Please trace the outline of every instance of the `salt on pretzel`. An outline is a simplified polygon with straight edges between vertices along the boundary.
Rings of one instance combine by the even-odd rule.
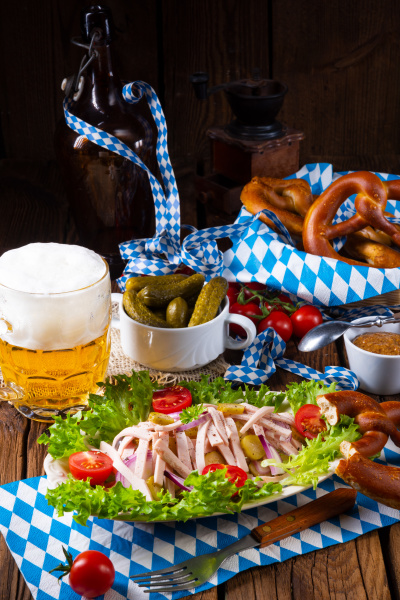
[[[382,182],[377,176],[372,173],[366,171],[347,174],[334,181],[310,207],[304,220],[303,233],[302,237],[305,251],[315,255],[338,259],[353,264],[366,266],[364,263],[340,256],[331,246],[330,240],[359,231],[369,225],[389,236],[397,246],[400,246],[400,232],[397,226],[387,220],[385,210],[388,198],[400,200],[400,180]],[[355,201],[356,214],[346,221],[333,225],[333,220],[341,204],[353,194],[357,194]]]
[[[400,424],[400,402],[392,401],[385,402],[380,404],[368,396],[356,391],[340,391],[318,396],[317,403],[329,423],[334,426],[339,420],[341,414],[352,417],[359,426],[359,431],[364,435],[358,440],[351,443],[345,441],[341,443],[340,450],[347,460],[340,460],[335,472],[347,483],[362,493],[375,500],[395,508],[400,508],[400,469],[370,461],[368,457],[378,454],[384,447],[389,437],[396,446],[400,447],[400,433],[397,428]]]
[[[245,185],[241,193],[241,200],[248,211],[252,214],[256,214],[264,209],[268,209],[275,213],[288,230],[291,235],[301,238],[303,227],[303,219],[312,203],[313,199],[310,186],[307,181],[300,179],[293,179],[285,180],[262,177],[253,177],[251,181]],[[260,219],[275,231],[275,225],[265,215],[261,215]]]

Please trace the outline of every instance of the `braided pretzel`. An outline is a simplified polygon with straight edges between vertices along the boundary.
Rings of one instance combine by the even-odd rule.
[[[400,247],[400,232],[396,225],[388,221],[385,215],[385,209],[388,197],[395,200],[400,200],[400,180],[383,182],[375,175],[369,172],[358,172],[342,176],[330,185],[312,205],[309,209],[304,221],[303,234],[303,243],[305,251],[317,255],[342,260],[351,264],[366,266],[363,263],[342,257],[330,246],[330,240],[359,231],[369,225],[389,235],[396,245]],[[346,221],[333,225],[332,222],[341,204],[352,194],[357,194],[355,201],[356,214]]]
[[[317,401],[322,413],[332,426],[340,420],[340,414],[344,414],[353,418],[358,425],[363,438],[351,443],[345,441],[341,443],[340,449],[346,459],[339,462],[336,472],[344,481],[359,491],[377,501],[395,508],[400,508],[400,469],[373,462],[367,458],[378,454],[386,444],[389,436],[396,446],[400,447],[400,433],[397,428],[400,424],[400,402],[391,401],[380,404],[371,398],[357,391],[341,391],[318,396]]]
[[[252,214],[256,214],[264,209],[268,209],[275,213],[288,230],[290,234],[301,238],[303,227],[303,218],[306,214],[313,201],[310,185],[304,179],[297,179],[283,180],[271,178],[259,177],[253,177],[251,181],[245,185],[241,193],[241,200],[248,211]],[[261,215],[260,219],[275,231],[275,226],[265,215]]]

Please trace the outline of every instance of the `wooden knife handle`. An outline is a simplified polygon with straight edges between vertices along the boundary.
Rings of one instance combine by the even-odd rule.
[[[338,488],[338,489],[304,505],[274,519],[253,529],[251,533],[256,540],[260,542],[260,547],[266,546],[304,530],[310,527],[342,513],[350,509],[354,506],[357,494],[356,490],[352,488]]]

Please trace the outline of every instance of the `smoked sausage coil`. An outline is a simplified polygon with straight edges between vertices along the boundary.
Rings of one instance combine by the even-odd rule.
[[[391,419],[380,404],[376,401],[368,396],[357,391],[339,391],[323,395],[317,396],[317,403],[328,422],[332,425],[336,424],[340,418],[340,414],[346,415],[352,418],[358,424],[360,433],[364,436],[359,440],[348,445],[349,449],[356,450],[364,456],[372,456],[380,452],[385,445],[389,436],[395,445],[400,447],[400,434],[395,423]],[[391,410],[394,415],[395,410],[392,405]]]
[[[362,438],[356,442],[350,443],[345,441],[341,443],[340,449],[345,458],[339,462],[335,472],[340,477],[348,484],[358,491],[375,500],[393,508],[400,509],[400,468],[390,466],[371,461],[368,457],[379,453],[385,445],[389,436],[395,445],[400,446],[400,433],[397,428],[400,424],[400,402],[394,401],[388,401],[380,404],[366,395],[356,391],[342,391],[318,396],[317,403],[321,407],[321,412],[332,425],[338,422],[342,413],[353,418],[358,425]]]
[[[358,452],[354,452],[345,460],[341,460],[338,465],[335,472],[340,477],[353,488],[376,501],[396,509],[400,509],[400,469],[395,467],[374,462],[363,456]]]

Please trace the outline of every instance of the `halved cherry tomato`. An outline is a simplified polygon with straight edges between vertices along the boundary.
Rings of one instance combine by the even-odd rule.
[[[89,477],[91,486],[101,485],[106,481],[112,472],[113,468],[112,459],[105,453],[98,451],[88,451],[73,453],[69,458],[69,468],[72,475],[75,479],[86,481]]]
[[[192,397],[190,391],[186,388],[182,386],[171,386],[171,387],[155,391],[153,394],[153,401],[152,399],[153,410],[160,413],[167,414],[180,411],[188,407],[192,404]]]
[[[295,425],[298,432],[305,437],[311,439],[316,438],[321,431],[326,431],[327,427],[325,422],[321,417],[320,409],[317,405],[311,404],[304,404],[297,412],[295,416]]]
[[[203,470],[202,473],[203,476],[209,472],[214,472],[219,469],[227,469],[226,476],[231,483],[235,484],[236,487],[242,487],[247,479],[247,475],[245,471],[239,467],[232,465],[227,465],[215,463],[207,465]]]
[[[257,332],[260,333],[269,327],[275,330],[285,342],[288,342],[292,334],[293,330],[293,326],[291,320],[289,316],[283,312],[277,310],[271,312],[268,316],[263,319],[258,323]]]
[[[257,316],[262,316],[262,311],[260,307],[256,304],[252,302],[245,304],[241,304],[237,302],[230,306],[229,311],[231,313],[242,315],[247,317],[252,320],[256,326],[258,322]],[[243,328],[236,324],[230,324],[230,332],[245,338],[246,334]]]
[[[291,315],[291,319],[293,326],[293,332],[296,337],[302,338],[307,332],[323,322],[322,314],[318,308],[314,306],[310,305],[304,305],[297,310]]]

